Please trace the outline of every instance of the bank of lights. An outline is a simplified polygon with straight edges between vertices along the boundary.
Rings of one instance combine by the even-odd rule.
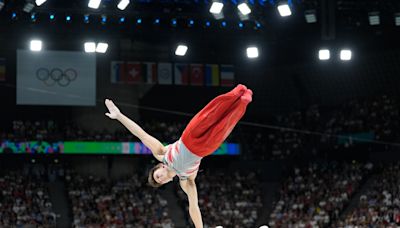
[[[237,6],[237,7],[241,14],[246,15],[250,14],[251,12],[251,10],[249,6],[245,3],[242,3]]]
[[[209,12],[213,14],[220,14],[222,11],[224,4],[220,2],[213,2],[210,8]]]
[[[246,49],[247,57],[251,59],[253,59],[258,58],[259,54],[258,48],[254,46],[251,46]]]
[[[37,52],[42,50],[42,41],[40,40],[31,40],[30,43],[30,50],[33,51]]]
[[[125,10],[128,5],[129,5],[130,1],[128,0],[121,0],[117,6],[117,8],[121,10]]]
[[[352,57],[352,51],[347,49],[344,49],[340,51],[340,59],[343,61],[350,61]]]
[[[100,5],[101,1],[102,0],[90,0],[88,4],[88,6],[89,8],[98,9]]]
[[[185,56],[188,49],[189,48],[185,45],[178,45],[177,49],[176,47],[175,55],[180,56]]]
[[[277,9],[278,9],[280,16],[285,17],[290,16],[292,13],[290,8],[288,4],[282,4],[278,5]]]
[[[341,49],[339,53],[339,59],[342,61],[348,61],[352,60],[353,55],[351,50],[349,49]],[[322,61],[326,61],[330,59],[331,57],[331,51],[328,49],[320,49],[318,55],[320,60]]]
[[[94,42],[85,42],[84,45],[84,49],[86,53],[93,53],[95,52],[100,53],[104,53],[106,52],[108,48],[108,44],[106,43],[101,42],[96,45],[96,43]]]
[[[40,6],[46,2],[48,0],[35,0],[36,5],[39,6]]]
[[[329,60],[330,58],[330,50],[326,49],[322,49],[320,50],[319,51],[319,59],[325,61],[325,60]]]

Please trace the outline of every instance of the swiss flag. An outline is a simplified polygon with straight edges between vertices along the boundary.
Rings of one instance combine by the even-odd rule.
[[[204,85],[204,65],[202,64],[191,64],[190,67],[190,84],[193,85]]]
[[[124,72],[123,76],[122,81],[126,83],[141,83],[142,79],[142,68],[141,63],[137,62],[127,62],[126,64],[125,62]]]

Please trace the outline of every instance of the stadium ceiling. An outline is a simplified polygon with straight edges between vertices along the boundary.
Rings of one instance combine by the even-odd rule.
[[[132,0],[124,11],[117,8],[119,0],[102,0],[98,9],[92,9],[88,7],[89,0],[48,0],[40,6],[36,6],[33,0],[6,1],[0,13],[0,33],[6,34],[11,32],[18,33],[25,29],[50,29],[54,32],[65,33],[66,31],[78,34],[100,31],[105,31],[122,36],[130,37],[134,34],[146,32],[159,34],[175,32],[203,34],[210,32],[219,32],[224,35],[257,34],[265,36],[271,41],[289,40],[313,37],[330,40],[357,33],[361,36],[367,36],[386,33],[390,36],[397,34],[400,26],[400,16],[398,16],[399,25],[396,25],[396,16],[400,13],[400,0],[286,0],[292,11],[292,16],[281,18],[276,7],[283,1],[273,0],[246,0],[252,10],[248,19],[244,20],[238,14],[237,6],[244,1],[238,0],[224,0],[225,5],[223,10],[224,18],[217,20],[209,11],[212,0]],[[380,24],[372,27],[368,18],[371,13],[379,14]],[[314,19],[306,16],[311,12],[316,15]],[[33,6],[31,10],[26,10],[27,5]]]

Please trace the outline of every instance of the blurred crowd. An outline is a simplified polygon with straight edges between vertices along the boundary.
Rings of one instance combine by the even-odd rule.
[[[384,141],[395,141],[400,139],[399,124],[399,100],[388,96],[382,96],[371,99],[355,99],[333,108],[327,108],[314,105],[303,111],[298,111],[284,115],[275,116],[267,123],[254,126],[238,125],[226,141],[241,143],[245,151],[243,158],[251,159],[272,160],[289,158],[306,151],[315,153],[322,148],[332,148],[337,149],[350,148],[365,141],[379,140]],[[0,132],[1,138],[15,141],[28,140],[43,140],[48,141],[69,140],[92,141],[137,141],[137,139],[125,129],[117,130],[113,132],[106,129],[99,131],[83,129],[76,123],[70,122],[61,124],[52,120],[40,121],[29,121],[15,120],[11,132]],[[186,125],[188,120],[180,121],[159,121],[151,120],[138,122],[145,130],[163,142],[170,143],[176,141],[180,136]],[[386,145],[386,150],[390,146]]]
[[[400,227],[400,163],[398,162],[382,166],[379,171],[381,172],[372,178],[372,182],[368,187],[365,192],[363,192],[359,199],[358,205],[350,211],[347,215],[341,222],[337,223],[337,227],[355,228],[356,227]]]
[[[139,176],[135,174],[129,177],[113,181],[93,176],[83,176],[75,173],[69,170],[66,175],[66,180],[68,195],[71,204],[73,220],[72,223],[73,227],[115,227],[148,228],[152,227],[157,228],[170,228],[174,227],[169,215],[166,200],[160,196],[159,192],[146,186],[144,181],[139,180]]]
[[[262,124],[258,127],[243,126],[241,131],[239,132],[245,140],[244,145],[247,151],[252,151],[249,155],[256,159],[268,160],[283,159],[291,157],[305,152],[310,153],[315,153],[323,148],[336,149],[351,148],[364,142],[376,141],[395,142],[400,140],[400,121],[398,117],[400,113],[400,100],[395,97],[384,96],[367,99],[357,99],[351,100],[337,107],[320,107],[316,105],[312,105],[304,111],[299,111],[284,115],[276,116],[273,120],[266,124]],[[383,143],[379,144],[380,150],[385,149],[390,149],[390,145]]]
[[[196,179],[198,195],[199,195],[199,206],[203,216],[204,227],[211,228],[218,226],[238,228],[251,228],[255,227],[259,212],[262,207],[262,197],[260,185],[256,174],[252,172],[248,173],[238,172],[232,173],[208,171],[204,173],[199,173]],[[188,204],[186,194],[176,185],[176,191],[182,207],[188,214]],[[186,221],[190,221],[188,216]]]
[[[56,215],[53,211],[48,189],[47,188],[43,176],[40,172],[40,170],[33,170],[25,169],[18,172],[13,171],[9,171],[0,175],[0,227],[24,227],[28,228],[32,227],[55,227],[56,221]],[[34,171],[35,175],[32,175],[31,171]]]
[[[280,192],[279,200],[276,202],[275,207],[270,216],[269,225],[272,227],[327,227],[333,222],[339,219],[340,214],[347,205],[354,193],[359,187],[363,180],[370,174],[373,167],[372,163],[363,164],[355,162],[351,163],[346,163],[328,162],[326,163],[311,163],[307,166],[302,168],[294,168],[293,172],[283,183]]]

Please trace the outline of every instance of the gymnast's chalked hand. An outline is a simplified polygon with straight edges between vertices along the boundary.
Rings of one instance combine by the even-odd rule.
[[[121,112],[120,111],[116,105],[111,101],[113,100],[105,99],[105,104],[108,109],[109,112],[107,113],[105,113],[105,115],[112,119],[117,119]]]

